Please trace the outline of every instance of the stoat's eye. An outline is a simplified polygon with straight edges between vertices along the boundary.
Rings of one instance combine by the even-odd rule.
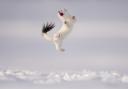
[[[67,21],[64,21],[64,24],[67,24]]]

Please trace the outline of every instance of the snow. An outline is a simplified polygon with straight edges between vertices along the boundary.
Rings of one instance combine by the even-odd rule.
[[[45,73],[37,71],[21,70],[12,70],[9,69],[5,70],[0,70],[0,80],[1,82],[6,81],[17,82],[15,81],[21,80],[19,81],[29,82],[35,84],[52,84],[66,82],[81,81],[85,81],[98,80],[98,82],[109,83],[115,84],[118,83],[122,83],[127,84],[128,82],[128,75],[125,74],[123,75],[117,72],[113,71],[95,71],[97,72],[93,71],[87,70],[71,72],[57,72]]]

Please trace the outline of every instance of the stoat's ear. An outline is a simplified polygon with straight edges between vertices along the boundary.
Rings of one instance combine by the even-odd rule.
[[[75,19],[75,16],[72,16],[72,19]]]

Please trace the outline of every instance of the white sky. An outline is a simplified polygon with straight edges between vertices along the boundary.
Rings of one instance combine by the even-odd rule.
[[[48,0],[39,0],[35,1],[25,0],[1,0],[0,3],[0,41],[0,67],[5,68],[19,68],[23,69],[23,68],[47,71],[58,70],[77,70],[87,68],[95,68],[96,65],[98,69],[99,68],[112,68],[124,70],[128,68],[128,55],[127,57],[128,51],[128,0],[88,0],[68,1],[54,0],[56,1]],[[71,14],[75,15],[78,19],[75,25],[74,30],[65,42],[63,46],[67,49],[65,53],[60,53],[55,50],[54,46],[46,41],[42,38],[41,33],[42,24],[48,21],[52,21],[56,23],[56,27],[55,30],[59,29],[61,25],[56,15],[58,8],[67,8]]]

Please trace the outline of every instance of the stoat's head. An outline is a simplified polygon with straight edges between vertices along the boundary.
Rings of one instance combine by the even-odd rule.
[[[58,16],[59,18],[63,23],[66,22],[69,24],[74,24],[76,21],[76,17],[69,14],[70,13],[66,10],[68,9],[63,9],[58,11]]]

